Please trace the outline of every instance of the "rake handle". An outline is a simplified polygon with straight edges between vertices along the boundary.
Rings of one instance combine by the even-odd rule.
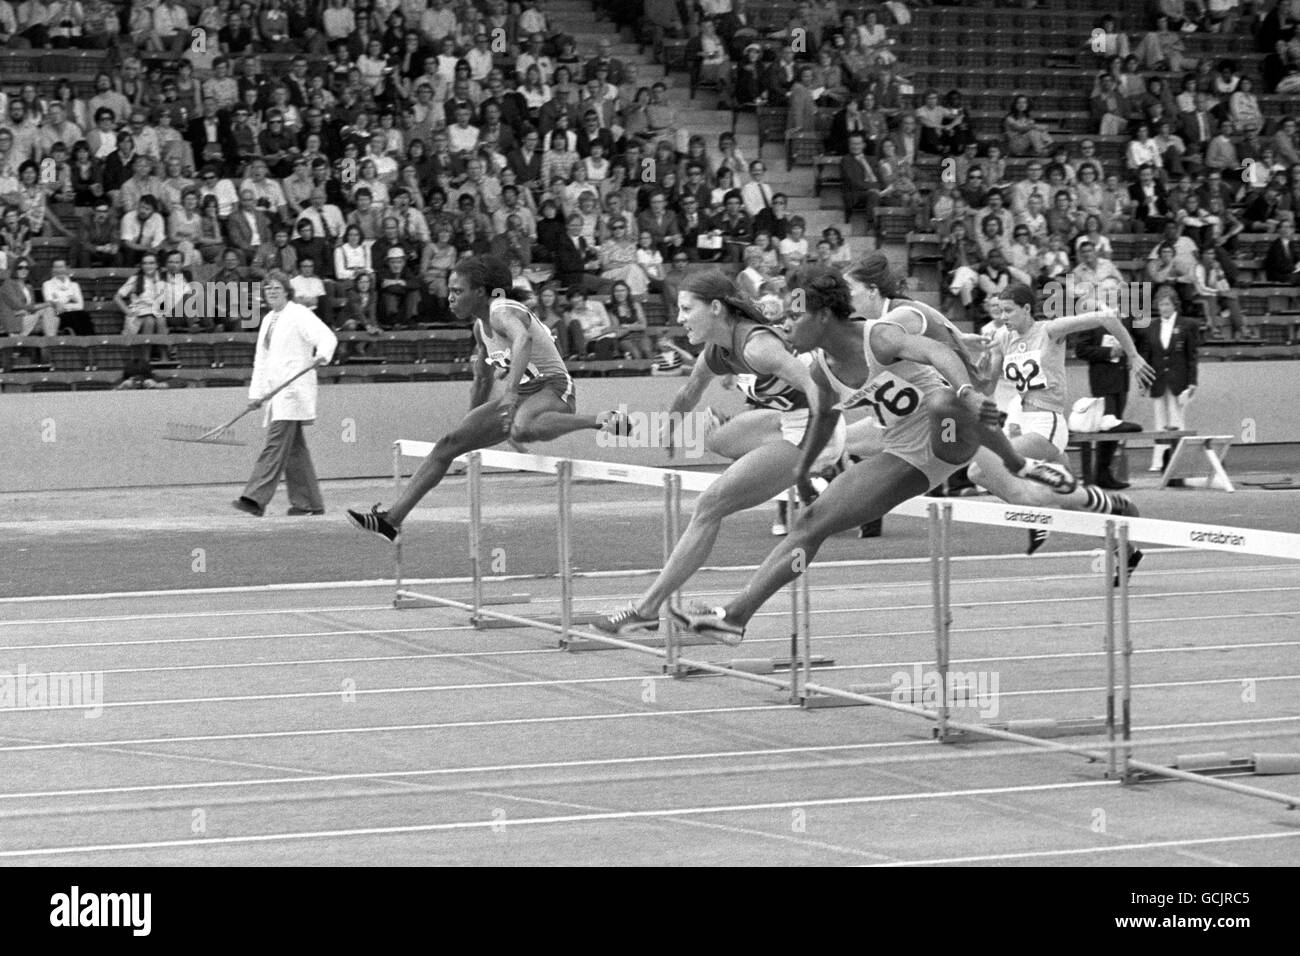
[[[323,360],[317,359],[311,364],[301,370],[277,386],[270,392],[255,402],[250,402],[246,408],[226,423],[220,425],[201,436],[199,440],[209,438],[231,427],[246,415],[260,407],[299,378],[325,364]]]

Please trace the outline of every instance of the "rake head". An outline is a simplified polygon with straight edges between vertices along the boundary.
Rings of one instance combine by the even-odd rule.
[[[224,426],[211,427],[211,426],[176,423],[168,423],[163,439],[182,442],[243,446],[247,444],[237,436],[230,427]]]

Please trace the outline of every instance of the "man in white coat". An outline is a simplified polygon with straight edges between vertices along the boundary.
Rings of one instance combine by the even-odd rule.
[[[286,479],[290,502],[289,515],[323,515],[324,505],[314,467],[306,444],[304,428],[316,418],[317,377],[315,367],[331,361],[338,341],[334,333],[308,308],[293,301],[289,276],[275,269],[263,279],[262,296],[270,308],[261,325],[249,393],[251,407],[267,406],[263,424],[268,426],[267,440],[241,497],[232,502],[234,508],[260,518],[276,490],[282,473]],[[308,366],[312,370],[266,401],[272,390]]]

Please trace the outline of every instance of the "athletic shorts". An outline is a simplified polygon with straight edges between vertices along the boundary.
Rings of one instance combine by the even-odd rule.
[[[834,432],[810,470],[814,472],[825,470],[839,461],[844,451],[847,427],[841,414]],[[808,425],[809,413],[806,408],[781,413],[781,433],[784,440],[798,447],[803,438]]]
[[[1065,453],[1069,440],[1069,431],[1065,416],[1055,412],[1022,409],[1014,423],[1018,425],[1022,434],[1034,434],[1042,436],[1050,442],[1061,452]]]
[[[525,384],[521,384],[518,389],[519,394],[526,397],[544,391],[550,391],[560,398],[566,405],[571,413],[576,409],[576,403],[574,385],[571,377],[566,374],[558,374],[541,377]]]
[[[940,485],[954,473],[967,466],[970,459],[954,464],[945,461],[938,457],[933,449],[933,427],[930,416],[922,410],[895,424],[885,432],[882,452],[903,460],[925,476],[928,482],[927,489]]]

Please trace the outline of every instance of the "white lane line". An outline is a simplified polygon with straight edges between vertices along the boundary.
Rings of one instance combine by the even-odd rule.
[[[261,731],[242,733],[100,740],[96,741],[65,741],[46,743],[25,743],[0,746],[0,753],[89,748],[108,748],[133,745],[191,743],[401,732],[427,731],[611,720],[728,714],[738,713],[798,710],[798,705],[771,703],[773,704],[652,711],[640,711],[461,721],[335,728],[318,728],[284,731]]]
[[[1077,790],[1118,785],[1119,781],[1100,780],[1065,783],[790,801],[605,812],[537,817],[506,818],[384,827],[289,832],[195,839],[37,848],[0,851],[0,858],[19,858],[101,852],[262,843],[369,836],[377,836],[557,825],[567,825],[620,820],[655,819],[817,807],[867,805],[900,802],[957,799],[979,796]]]
[[[225,635],[117,641],[58,642],[43,644],[25,644],[0,646],[0,651],[11,651],[77,649],[104,647],[143,646],[257,640],[272,640],[283,641],[298,638],[318,638],[322,637],[469,631],[475,630],[470,624],[460,625],[394,628],[382,629],[376,628],[299,632],[275,632],[244,635]]]
[[[275,770],[294,770],[295,776],[268,778],[248,778],[156,784],[139,784],[109,787],[0,793],[0,801],[201,790],[378,780],[383,781],[427,777],[443,777],[553,770],[758,759],[794,755],[828,755],[856,751],[928,750],[933,752],[886,756],[870,756],[824,760],[808,763],[766,764],[744,769],[749,773],[774,773],[788,770],[811,771],[837,768],[968,761],[1004,757],[1059,756],[1048,751],[1020,746],[955,750],[932,738],[828,745],[807,744],[749,750],[675,753],[508,764],[477,765],[409,770],[344,772],[325,774],[292,768],[254,764],[240,765]],[[1130,745],[1135,748],[1181,745],[1202,742],[1247,741],[1277,735],[1273,732],[1258,733],[1134,738]],[[635,779],[665,779],[735,774],[736,768],[719,767],[668,773]],[[1133,728],[1139,734],[1159,728],[1151,725]],[[177,754],[154,752],[145,756],[173,758]],[[535,780],[508,784],[512,786],[534,786]],[[1300,716],[1270,720],[1300,721]],[[1191,725],[1167,725],[1176,729]]]
[[[250,616],[270,616],[308,612],[395,611],[391,604],[315,608],[255,609],[228,611],[201,611],[47,619],[41,618],[0,622],[0,627],[105,623],[131,621]],[[1149,600],[1162,598],[1287,592],[1300,591],[1300,586],[1273,585],[1264,587],[1146,593],[1131,593],[1130,598]],[[1005,601],[975,602],[954,599],[954,603],[964,608],[988,606],[1049,604],[1097,600],[1097,594],[1075,597],[1058,597]],[[1063,575],[1047,578],[1040,576],[986,578],[964,582],[973,586],[1037,583],[1053,580],[1077,581],[1086,578],[1081,575]],[[812,591],[874,590],[889,587],[931,587],[929,581],[883,582],[858,585],[813,585]],[[932,604],[817,610],[813,613],[843,613],[869,611],[930,610]],[[616,601],[627,597],[623,595],[577,597],[576,602]],[[1248,569],[1200,569],[1199,573],[1234,573]],[[694,595],[729,594],[723,590],[691,590]],[[535,603],[557,603],[559,598],[539,598]],[[780,616],[788,612],[760,612],[757,616]],[[1198,572],[1187,570],[1165,572],[1183,575]],[[550,575],[542,580],[555,580]]]
[[[1027,851],[1012,853],[890,862],[864,865],[870,867],[896,867],[941,865],[1035,859],[1064,856],[1079,856],[1103,853],[1112,853],[1142,850],[1165,849],[1293,838],[1300,837],[1300,831],[1245,834],[1234,836],[1199,838],[1120,844],[1096,847],[1040,851]]]
[[[138,598],[230,594],[267,593],[339,589],[392,588],[394,583],[391,578],[369,580],[308,582],[199,588],[188,588],[40,595],[0,598],[0,604],[27,604]],[[1099,548],[1084,550],[1043,552],[1031,558],[1021,554],[955,555],[950,559],[955,563],[1023,560],[1039,562],[1049,559],[1071,559],[1095,556]],[[928,557],[845,559],[816,563],[819,568],[845,568],[929,564]],[[658,575],[660,568],[592,571],[574,571],[574,577],[600,579]],[[472,583],[470,577],[442,577],[438,578],[413,578],[403,582],[410,585],[462,585]],[[522,582],[547,578],[551,575],[503,575],[483,579],[488,583]],[[1213,556],[1221,553],[1181,548],[1164,547],[1143,549],[1146,554],[1180,553]],[[704,566],[699,571],[714,573],[757,571],[758,565],[736,565],[732,566]],[[1291,565],[1230,569],[1234,571],[1277,570],[1295,567]],[[1194,569],[1201,573],[1210,569]]]
[[[316,666],[336,664],[363,664],[427,660],[431,661],[493,659],[498,657],[554,655],[562,649],[552,647],[520,650],[400,654],[336,658],[314,658],[226,663],[169,665],[99,669],[94,671],[107,675],[250,669],[280,667]],[[1255,650],[1300,646],[1300,641],[1270,641],[1135,649],[1133,655],[1180,654],[1206,651]],[[992,657],[952,658],[949,664],[1000,663],[1103,657],[1105,651],[1082,651],[1035,655],[1016,655]],[[917,660],[830,666],[818,669],[822,671],[838,671],[896,667],[928,666],[929,661]],[[894,633],[851,635],[824,635],[813,640],[890,638],[930,632],[900,632]],[[764,639],[746,643],[745,647],[761,643],[789,643],[784,639]],[[647,679],[673,681],[672,675],[649,675]],[[1130,623],[1166,623],[1169,619],[1155,619],[1151,621],[1134,621]],[[1100,626],[1102,621],[1081,623],[1073,626]],[[962,629],[962,633],[972,633],[983,629]],[[315,636],[332,634],[335,632],[318,632]],[[360,631],[340,633],[381,633]]]
[[[602,767],[715,760],[739,760],[798,754],[820,754],[850,751],[938,746],[934,740],[919,740],[836,745],[798,746],[754,750],[672,754],[425,769],[417,770],[370,771],[271,778],[240,779],[45,791],[0,793],[0,800],[179,791],[203,789],[273,786],[291,784],[394,779]],[[893,764],[954,758],[963,759],[1024,754],[1024,749],[919,755],[913,757],[871,758],[848,761],[829,761],[796,765],[807,770],[882,763]],[[759,767],[755,773],[772,769]]]
[[[131,621],[187,619],[194,618],[217,618],[282,615],[287,614],[357,611],[394,610],[391,603],[376,605],[350,605],[344,606],[238,610],[226,611],[201,611],[66,618],[0,621],[0,627],[14,627],[30,625],[58,625],[108,623]]]
[[[540,689],[601,684],[641,682],[656,675],[631,675],[467,683],[350,689],[349,694],[365,696],[513,689]],[[148,699],[105,702],[97,706],[102,710],[159,706],[195,705],[331,698],[338,698],[343,693],[338,688],[327,691]],[[1209,686],[1230,684],[1237,685],[1248,679],[1258,683],[1300,680],[1300,674],[1293,674],[1163,682],[1132,683],[1132,690]],[[1093,693],[1103,692],[1107,688],[1100,686],[1081,686],[1029,691],[999,692],[1000,697]],[[84,711],[88,709],[83,703],[0,708],[0,714],[69,711]],[[841,668],[831,667],[820,670],[859,669],[846,666]]]

